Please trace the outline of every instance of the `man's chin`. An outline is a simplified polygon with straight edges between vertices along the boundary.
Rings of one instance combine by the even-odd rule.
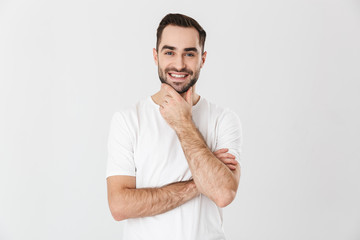
[[[175,90],[176,91],[180,94],[182,94],[188,91],[190,87],[191,86],[187,86],[187,87],[178,88],[178,89],[173,87]]]
[[[160,80],[163,83],[165,83],[172,87],[174,90],[180,94],[187,92],[188,89],[193,86],[196,82],[196,80],[193,84],[189,84],[193,81],[188,82],[190,81],[178,82],[174,82],[169,79],[166,79],[166,81],[163,81],[163,80],[161,77]]]
[[[185,93],[194,85],[188,85],[187,83],[187,85],[176,88],[172,87],[180,94]]]
[[[169,85],[176,91],[180,94],[186,92],[186,85],[185,83],[175,84],[177,83],[172,83],[168,81],[166,83]]]

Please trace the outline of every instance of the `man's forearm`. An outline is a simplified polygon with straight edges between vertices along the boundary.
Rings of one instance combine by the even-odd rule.
[[[157,188],[121,189],[116,195],[111,197],[111,201],[110,205],[116,209],[112,211],[113,215],[116,220],[125,220],[123,219],[151,216],[163,213],[173,209],[183,204],[198,195],[199,193],[193,180],[180,182],[170,184],[163,187]]]
[[[219,206],[223,207],[229,204],[234,198],[237,190],[238,184],[235,174],[211,152],[201,134],[198,130],[193,122],[189,121],[184,124],[179,128],[175,129],[180,141],[195,183],[200,193],[202,193],[211,199]]]

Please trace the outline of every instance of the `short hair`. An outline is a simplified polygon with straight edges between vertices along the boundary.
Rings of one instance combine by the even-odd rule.
[[[169,25],[173,25],[183,27],[193,27],[198,31],[199,35],[199,43],[202,49],[202,53],[204,53],[204,48],[206,36],[206,32],[205,31],[196,20],[188,16],[181,14],[175,13],[177,14],[171,13],[165,16],[161,21],[157,29],[157,34],[156,50],[158,51],[159,44],[161,40],[162,34],[163,31],[165,27]]]

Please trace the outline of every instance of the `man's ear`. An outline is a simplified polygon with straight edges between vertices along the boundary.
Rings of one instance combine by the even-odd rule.
[[[200,68],[202,68],[205,62],[207,54],[206,50],[202,55],[201,58],[201,63]]]
[[[153,55],[155,64],[158,65],[158,56],[157,51],[154,47],[153,50]]]

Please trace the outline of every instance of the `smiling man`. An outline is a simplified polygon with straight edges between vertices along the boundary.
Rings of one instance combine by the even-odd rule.
[[[222,209],[233,201],[237,191],[240,177],[241,127],[239,118],[234,112],[210,102],[196,93],[195,88],[207,54],[204,48],[206,33],[194,19],[181,14],[168,14],[162,19],[157,30],[157,42],[153,54],[161,83],[160,90],[129,108],[115,113],[112,119],[108,143],[108,157],[107,174],[108,198],[110,210],[115,220],[126,220],[123,239],[180,239],[205,239],[226,239],[223,229]]]

